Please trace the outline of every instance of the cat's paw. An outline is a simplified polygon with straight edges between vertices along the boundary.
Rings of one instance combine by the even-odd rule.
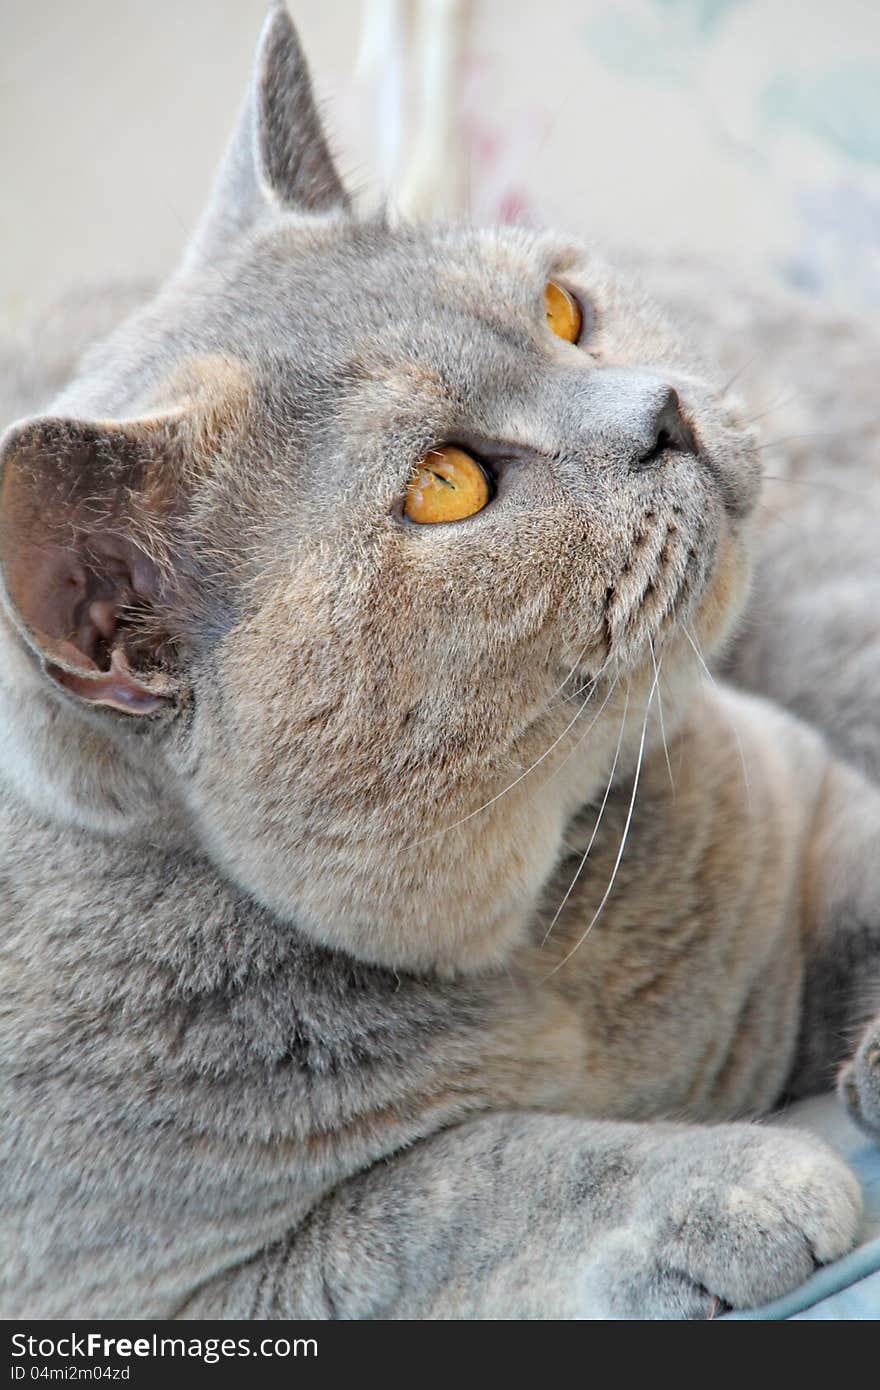
[[[797,1132],[745,1126],[721,1126],[701,1133],[696,1144],[675,1146],[643,1191],[632,1224],[616,1232],[590,1276],[590,1296],[605,1306],[598,1316],[648,1318],[710,1318],[729,1308],[749,1308],[771,1301],[795,1289],[820,1266],[847,1253],[858,1234],[862,1203],[859,1185],[847,1166],[821,1141]]]
[[[838,1080],[838,1091],[850,1115],[857,1124],[874,1138],[880,1141],[880,1019],[875,1019],[866,1031],[855,1055],[841,1070]]]

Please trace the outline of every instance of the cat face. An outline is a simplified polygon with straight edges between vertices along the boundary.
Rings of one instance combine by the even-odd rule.
[[[139,415],[96,434],[46,421],[19,429],[8,451],[3,507],[30,548],[6,531],[6,585],[18,624],[65,700],[114,725],[113,736],[130,740],[133,714],[147,730],[203,847],[250,893],[318,939],[386,964],[455,970],[493,962],[527,929],[530,908],[555,859],[566,817],[605,779],[615,749],[623,767],[644,733],[659,670],[667,727],[696,666],[693,646],[714,647],[739,605],[747,573],[745,531],[759,479],[750,440],[653,309],[590,254],[566,241],[519,230],[396,228],[353,220],[326,154],[289,20],[279,10],[266,28],[251,106],[183,276],[91,364],[88,389],[103,413]],[[558,285],[583,320],[575,343],[547,318],[547,284]],[[436,452],[454,447],[477,491],[449,499]],[[284,125],[270,101],[296,90],[297,129]],[[241,186],[241,148],[255,149],[262,175]],[[75,600],[58,612],[59,583],[73,574]],[[54,557],[34,584],[33,546]],[[303,156],[296,168],[271,143],[280,139]],[[45,529],[65,498],[66,528]],[[434,512],[418,499],[425,485],[440,495]],[[92,499],[115,478],[114,502]]]

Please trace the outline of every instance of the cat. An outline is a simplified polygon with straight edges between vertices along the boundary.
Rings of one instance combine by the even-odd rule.
[[[46,412],[13,423],[3,437],[0,502],[3,881],[4,1317],[698,1318],[776,1297],[854,1244],[861,1196],[850,1170],[817,1138],[750,1122],[785,1097],[828,1086],[843,1064],[842,1094],[867,1131],[880,1134],[880,1066],[870,986],[880,973],[880,794],[854,754],[771,701],[710,679],[704,666],[727,650],[733,675],[767,678],[748,575],[763,534],[760,449],[738,406],[640,291],[570,239],[525,230],[399,225],[355,217],[318,121],[303,55],[286,8],[272,6],[260,42],[252,88],[209,205],[180,271],[86,358]],[[817,616],[808,650],[820,653],[833,620]]]

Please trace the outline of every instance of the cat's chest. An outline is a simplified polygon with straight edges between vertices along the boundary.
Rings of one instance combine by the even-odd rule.
[[[799,987],[799,854],[796,835],[778,826],[761,802],[772,793],[772,769],[764,785],[756,756],[747,793],[738,757],[723,745],[733,738],[729,724],[721,730],[690,731],[687,753],[672,745],[670,769],[662,750],[647,759],[635,802],[631,782],[612,792],[602,812],[588,809],[569,833],[570,849],[546,890],[528,968],[558,991],[579,1017],[587,1056],[580,1102],[593,1113],[636,1118],[685,1113],[708,1118],[766,1109],[778,1097],[792,1059]]]

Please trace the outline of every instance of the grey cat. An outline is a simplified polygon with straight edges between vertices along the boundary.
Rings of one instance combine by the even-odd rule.
[[[835,680],[811,706],[773,666],[792,625],[783,603],[772,609],[776,636],[764,639],[748,587],[751,552],[762,538],[759,451],[735,401],[699,367],[658,310],[581,246],[545,233],[388,225],[357,219],[331,162],[287,11],[274,6],[262,34],[254,84],[209,207],[180,273],[87,358],[46,414],[22,419],[3,436],[0,496],[3,876],[4,1316],[177,1317],[700,1317],[778,1296],[857,1239],[861,1197],[850,1171],[817,1139],[744,1121],[835,1077],[863,1126],[880,1134],[880,1049],[870,993],[880,974],[880,804],[875,707],[850,710],[834,756]],[[802,659],[839,669],[848,637],[819,605],[794,554],[798,590],[814,619]],[[819,726],[706,677],[745,606],[733,667]],[[868,623],[854,584],[851,634]],[[759,572],[780,583],[766,548]]]

